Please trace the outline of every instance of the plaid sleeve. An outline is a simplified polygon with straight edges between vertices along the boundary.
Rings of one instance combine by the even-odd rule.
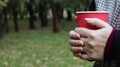
[[[96,6],[96,10],[99,11],[108,11],[109,13],[109,24],[114,27],[115,30],[120,30],[120,0],[95,0]]]

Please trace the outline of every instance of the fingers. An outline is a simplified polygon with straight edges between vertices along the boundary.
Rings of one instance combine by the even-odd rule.
[[[87,54],[81,54],[80,57],[81,59],[86,60],[92,60],[92,58],[89,58],[91,57]]]
[[[89,34],[94,32],[95,31],[85,28],[75,28],[75,30],[74,31],[70,31],[69,36],[71,37],[69,38],[76,39],[80,39],[80,37],[87,38],[91,35]]]
[[[89,37],[89,33],[93,33],[91,32],[93,31],[86,28],[75,28],[75,32],[79,34],[80,34],[80,36],[84,38],[88,38]]]
[[[95,60],[91,58],[88,54],[84,53],[73,53],[74,56],[84,60],[92,61]]]
[[[85,43],[83,42],[86,42],[87,38],[91,35],[88,34],[93,32],[91,31],[93,30],[91,30],[84,28],[77,28],[73,31],[70,31],[69,35],[70,37],[70,43],[71,47],[70,48],[73,53],[73,55],[82,59],[89,60],[90,60],[90,58],[88,54],[90,54],[90,52],[87,48],[83,48],[85,47]],[[89,33],[88,33],[88,32],[89,32]]]
[[[83,52],[83,48],[81,47],[74,47],[74,46],[70,48],[73,53],[79,53]]]
[[[85,20],[90,24],[99,28],[105,28],[109,26],[110,28],[110,25],[108,23],[97,18],[86,18]]]
[[[70,48],[73,53],[73,55],[81,59],[86,60],[93,60],[91,56],[92,55],[92,51],[90,46],[88,45],[90,44],[82,43],[78,43],[81,42],[85,41],[86,43],[86,38],[81,38],[81,40],[71,40],[72,44],[71,42],[71,47]]]
[[[70,39],[70,45],[73,46],[84,46],[84,45],[83,41],[79,40]]]
[[[80,52],[78,53],[73,53],[74,56],[80,58],[81,57],[81,53]]]
[[[69,34],[70,38],[73,39],[80,39],[80,35],[77,33],[73,31],[70,31]]]
[[[70,48],[73,53],[83,52],[83,45],[84,47],[83,41],[79,40],[75,40],[71,39],[70,42],[71,47]]]

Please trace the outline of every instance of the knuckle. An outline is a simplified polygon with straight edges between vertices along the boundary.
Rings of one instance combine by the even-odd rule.
[[[90,37],[93,38],[97,37],[96,36],[96,35],[93,31],[91,34],[90,32]]]
[[[69,34],[70,35],[74,32],[72,31],[70,31]]]
[[[92,51],[95,47],[95,43],[93,41],[89,41],[88,44],[89,44],[89,48],[91,48],[90,52],[91,51],[92,53]]]
[[[78,32],[82,29],[81,28],[77,28],[79,27],[75,28],[76,29],[73,31]]]
[[[93,53],[90,57],[91,60],[95,60],[95,58],[96,58],[94,54]]]

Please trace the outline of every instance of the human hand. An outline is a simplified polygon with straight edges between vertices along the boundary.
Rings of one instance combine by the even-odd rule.
[[[82,40],[80,40],[80,35],[73,30],[72,31],[71,30],[69,34],[70,38],[70,42],[71,48],[70,48],[73,53],[73,55],[77,56],[77,54],[79,58],[79,56],[83,51],[83,47],[84,45]]]
[[[74,30],[75,34],[76,32],[78,36],[79,33],[79,38],[80,36],[79,40],[73,39],[73,37],[71,41],[70,39],[70,44],[72,44],[71,49],[71,50],[74,54],[76,56],[82,59],[89,60],[103,60],[104,50],[104,49],[106,45],[107,40],[112,31],[112,27],[110,25],[103,21],[99,19],[95,18],[87,18],[86,21],[90,24],[99,28],[100,29],[94,30],[92,30],[84,28],[77,28]],[[71,38],[73,34],[70,34],[70,36]],[[82,44],[81,44],[78,42],[82,42]],[[78,46],[79,44],[79,47],[76,47]],[[82,48],[81,49],[81,50],[78,49]],[[77,46],[76,45],[77,43]],[[85,53],[82,53],[83,52]]]

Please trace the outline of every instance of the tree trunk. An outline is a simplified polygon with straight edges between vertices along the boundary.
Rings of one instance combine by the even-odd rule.
[[[9,31],[8,23],[7,12],[8,12],[7,7],[4,7],[3,10],[4,20],[4,24],[5,32],[8,33]]]
[[[60,10],[59,14],[60,13],[59,15],[60,17],[59,16],[60,20],[63,19],[63,13],[64,9],[61,7],[60,6]]]
[[[20,19],[23,20],[24,18],[24,13],[20,13]]]
[[[63,6],[62,8],[61,4],[58,3],[54,6],[56,6],[58,17],[58,18],[60,22],[63,18]]]
[[[67,21],[72,21],[72,16],[71,11],[67,10]]]
[[[29,28],[31,29],[35,29],[34,18],[34,12],[33,5],[30,3],[26,3],[26,4],[29,14],[30,18],[29,16]]]
[[[0,14],[0,40],[3,38],[4,34],[4,24],[2,16],[2,14]]]
[[[18,13],[16,7],[15,6],[17,5],[13,5],[13,18],[14,24],[15,28],[14,26],[15,32],[19,32],[18,23]]]
[[[59,26],[59,16],[58,11],[56,5],[57,4],[51,4],[52,11],[53,17],[53,32],[55,32],[56,33],[60,31]]]
[[[46,3],[41,4],[43,3],[39,3],[39,17],[41,21],[41,27],[46,27],[48,25],[47,16]]]

